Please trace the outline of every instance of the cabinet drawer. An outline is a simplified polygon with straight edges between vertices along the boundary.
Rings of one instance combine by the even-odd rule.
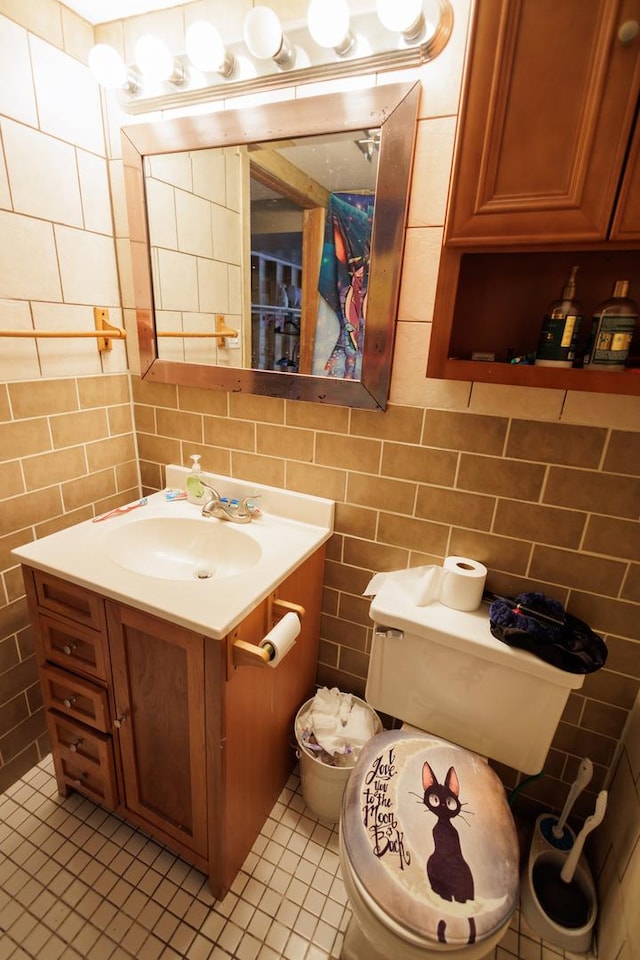
[[[38,619],[40,638],[45,658],[59,664],[67,669],[106,681],[107,677],[105,642],[103,635],[67,620],[59,620],[43,614]]]
[[[39,607],[43,610],[66,617],[93,630],[104,632],[105,628],[105,620],[104,605],[101,598],[81,587],[40,571],[34,571],[34,580],[37,600]]]
[[[110,729],[110,715],[106,690],[88,680],[77,677],[46,663],[41,670],[41,678],[45,707],[54,709],[67,716],[105,732]]]
[[[118,801],[112,740],[108,735],[102,734],[80,723],[75,722],[48,709],[47,714],[47,724],[57,773],[60,780],[104,806],[115,809]]]

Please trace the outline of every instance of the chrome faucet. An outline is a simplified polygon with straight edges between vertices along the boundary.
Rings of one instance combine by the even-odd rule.
[[[217,490],[202,480],[202,485],[211,493],[202,508],[202,517],[212,517],[236,523],[249,523],[252,519],[252,514],[248,504],[258,496],[245,497],[237,503],[233,503],[221,497]]]

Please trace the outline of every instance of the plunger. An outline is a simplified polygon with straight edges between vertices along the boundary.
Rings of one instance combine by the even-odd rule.
[[[568,929],[579,929],[588,923],[592,906],[591,900],[583,888],[575,879],[575,873],[586,837],[603,819],[607,803],[607,791],[603,790],[598,795],[594,812],[585,822],[560,871],[557,864],[549,861],[542,861],[534,866],[532,873],[533,886],[541,906],[549,918],[559,925]]]

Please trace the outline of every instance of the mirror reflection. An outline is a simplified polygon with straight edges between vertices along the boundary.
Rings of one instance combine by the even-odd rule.
[[[380,128],[149,157],[144,169],[159,357],[169,360],[248,366],[256,369],[353,379],[361,378]],[[213,317],[221,314],[239,334],[221,343],[205,334],[213,329]],[[249,264],[248,309],[243,310],[244,265]]]

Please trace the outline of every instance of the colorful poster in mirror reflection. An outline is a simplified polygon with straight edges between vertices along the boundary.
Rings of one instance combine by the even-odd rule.
[[[372,227],[375,196],[370,194],[333,193],[329,199],[318,288],[320,295],[314,352],[313,369],[314,375],[357,380],[361,379]]]

